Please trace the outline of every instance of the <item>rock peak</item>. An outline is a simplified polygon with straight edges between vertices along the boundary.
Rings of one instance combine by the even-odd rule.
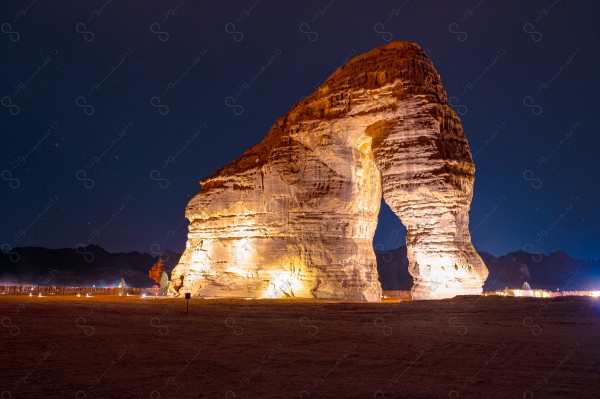
[[[392,51],[396,51],[418,53],[423,53],[423,51],[417,43],[405,41],[393,41],[386,44],[377,47],[364,53],[357,56],[350,60],[346,65],[350,63],[359,61],[366,58],[377,57],[382,56],[385,52]]]

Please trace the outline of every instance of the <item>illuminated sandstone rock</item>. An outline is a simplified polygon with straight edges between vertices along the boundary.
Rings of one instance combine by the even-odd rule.
[[[201,182],[201,190],[187,205],[186,216],[190,221],[186,250],[172,274],[173,278],[183,276],[183,292],[212,297],[285,297],[326,298],[378,301],[381,294],[372,242],[382,195],[407,228],[409,270],[414,279],[413,299],[428,299],[480,293],[488,271],[471,244],[468,228],[468,213],[473,191],[474,165],[459,119],[449,106],[438,73],[418,45],[406,42],[394,42],[356,57],[333,73],[322,86],[276,121],[263,141]]]

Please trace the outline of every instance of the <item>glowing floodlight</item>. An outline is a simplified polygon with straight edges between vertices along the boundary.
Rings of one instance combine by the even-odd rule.
[[[300,291],[303,286],[297,275],[289,271],[281,270],[276,270],[271,272],[271,278],[268,287],[263,296],[265,298],[281,298],[291,296],[295,296],[294,293]]]

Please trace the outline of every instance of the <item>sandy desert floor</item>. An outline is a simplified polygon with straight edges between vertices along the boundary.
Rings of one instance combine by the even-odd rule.
[[[244,300],[190,300],[190,315],[185,315],[185,300],[98,296],[93,298],[59,297],[0,297],[0,382],[1,398],[227,398],[525,398],[600,398],[600,299],[569,297],[549,299],[486,297],[460,297],[448,300],[373,304],[339,302]]]

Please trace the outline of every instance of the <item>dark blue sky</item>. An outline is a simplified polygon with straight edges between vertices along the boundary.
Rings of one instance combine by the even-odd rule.
[[[287,2],[282,0],[220,1],[183,0],[164,2],[109,0],[89,1],[3,1],[0,14],[1,77],[0,242],[4,248],[28,245],[67,247],[92,243],[113,251],[139,250],[153,253],[168,247],[182,251],[186,238],[185,204],[199,189],[198,181],[262,139],[273,122],[312,91],[349,58],[392,40],[416,41],[426,50],[441,75],[453,107],[461,117],[477,168],[470,228],[476,248],[498,255],[521,249],[546,253],[562,248],[577,258],[600,258],[600,214],[597,207],[600,138],[597,133],[599,51],[599,3],[573,0],[519,1],[362,1],[352,0]],[[404,242],[404,229],[389,209],[383,209],[374,243],[380,248],[392,248]],[[275,51],[281,52],[266,71],[257,73]],[[238,85],[252,80],[251,89],[237,97]]]

